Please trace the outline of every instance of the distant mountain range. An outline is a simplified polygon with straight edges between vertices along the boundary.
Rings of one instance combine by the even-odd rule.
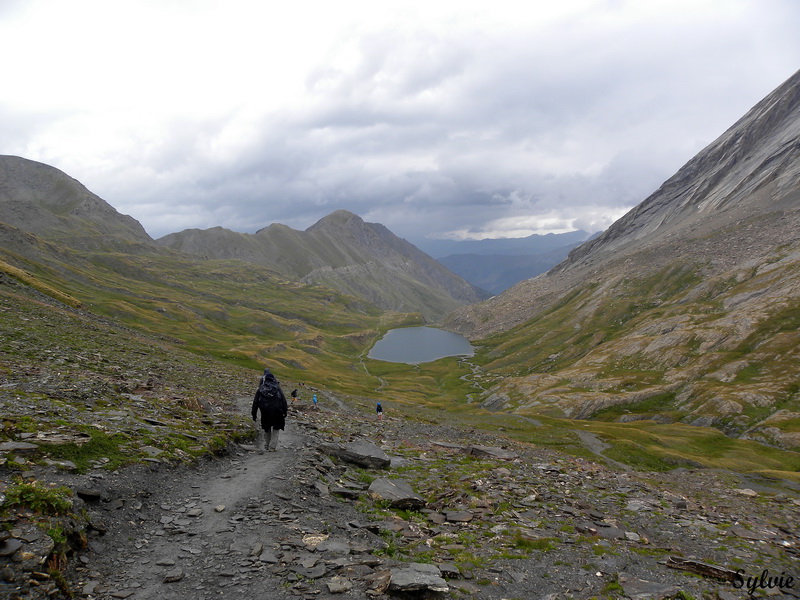
[[[541,254],[547,254],[569,246],[574,246],[583,242],[590,238],[590,234],[582,230],[557,234],[549,233],[544,235],[536,234],[519,238],[493,238],[477,240],[422,239],[413,241],[416,246],[436,259],[454,255],[480,255],[527,256]]]
[[[580,230],[559,234],[533,235],[521,238],[470,240],[461,241],[445,240],[427,240],[417,244],[453,272],[480,288],[495,294],[502,292],[519,282],[536,276],[547,271],[568,257],[569,252],[591,237],[587,232]]]

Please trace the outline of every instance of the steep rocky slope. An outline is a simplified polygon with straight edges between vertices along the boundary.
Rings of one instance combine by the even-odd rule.
[[[488,302],[459,310],[446,322],[452,328],[486,343],[486,367],[512,376],[491,391],[488,404],[526,413],[541,411],[574,417],[631,420],[646,418],[719,427],[725,432],[789,447],[800,446],[800,396],[795,376],[800,365],[800,279],[800,72],[759,103],[723,135],[701,152],[656,192],[597,238],[573,250],[568,259],[546,274],[525,282]]]
[[[159,244],[174,249],[211,258],[240,259],[271,267],[291,278],[296,278],[308,283],[321,284],[368,300],[385,309],[403,312],[421,312],[428,320],[435,320],[462,305],[476,302],[489,296],[450,271],[408,242],[396,236],[380,224],[366,223],[357,215],[341,210],[329,215],[304,231],[294,230],[284,225],[274,224],[254,234],[242,234],[219,228],[204,230],[190,230],[168,235],[158,240]]]

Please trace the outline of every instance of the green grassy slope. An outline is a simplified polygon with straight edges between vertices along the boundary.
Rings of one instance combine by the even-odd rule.
[[[800,468],[799,454],[721,435],[718,429],[644,420],[619,423],[624,411],[617,402],[604,405],[595,413],[596,421],[565,419],[565,409],[546,398],[623,397],[640,394],[637,419],[669,405],[675,421],[687,411],[680,389],[669,388],[665,371],[682,365],[680,357],[697,355],[712,364],[733,353],[741,359],[744,342],[764,350],[761,335],[780,351],[761,366],[739,369],[732,380],[739,384],[779,375],[778,354],[790,359],[792,313],[765,320],[731,348],[722,343],[712,352],[699,350],[707,340],[679,333],[685,345],[657,353],[663,365],[634,354],[622,360],[630,332],[653,329],[654,340],[663,335],[660,323],[693,319],[710,331],[727,297],[741,297],[764,273],[742,280],[702,282],[689,268],[676,269],[641,280],[623,280],[609,305],[599,303],[600,285],[588,283],[545,314],[515,330],[482,341],[474,360],[445,359],[422,365],[391,364],[366,358],[366,351],[388,327],[419,323],[419,316],[387,313],[330,289],[288,281],[268,269],[237,261],[200,261],[169,253],[145,255],[68,251],[43,244],[22,254],[0,251],[5,271],[0,276],[0,324],[4,333],[0,361],[4,380],[19,384],[4,391],[4,399],[20,395],[35,404],[57,402],[54,423],[74,422],[79,430],[96,437],[97,452],[107,444],[135,450],[154,445],[178,456],[222,444],[226,436],[247,435],[247,423],[207,421],[211,408],[250,394],[262,366],[269,365],[288,386],[303,382],[338,394],[370,416],[376,400],[381,400],[391,415],[431,422],[503,431],[507,436],[593,458],[579,432],[588,431],[608,445],[604,456],[639,468],[661,470],[680,466],[726,468],[790,477]],[[163,433],[135,424],[99,434],[92,426],[92,411],[113,410],[122,406],[169,424],[177,431],[165,441]],[[501,412],[487,410],[480,402],[496,394],[510,404]],[[56,370],[61,378],[54,392],[42,383],[41,373]],[[37,425],[16,420],[5,428],[15,433]],[[697,297],[691,312],[679,308],[689,296]],[[133,406],[124,394],[140,395],[143,406]],[[182,422],[199,433],[180,434]],[[581,329],[573,327],[575,314],[583,315]],[[703,385],[725,385],[724,381],[703,379]],[[771,272],[783,268],[779,259]]]

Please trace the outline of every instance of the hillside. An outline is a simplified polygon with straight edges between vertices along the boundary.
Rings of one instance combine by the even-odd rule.
[[[450,327],[480,341],[484,349],[480,359],[485,370],[509,376],[484,395],[485,405],[523,415],[544,414],[622,422],[653,419],[662,424],[685,423],[717,427],[728,434],[789,448],[800,447],[800,392],[795,375],[800,368],[800,128],[800,72],[769,95],[668,180],[657,191],[601,235],[572,251],[568,259],[547,273],[520,284],[488,302],[458,310],[447,322]]]
[[[263,252],[259,236],[317,250],[285,253],[286,266],[199,256],[157,245],[134,223],[55,169],[1,156],[5,164],[0,245],[0,597],[18,598],[271,598],[396,597],[446,593],[455,598],[602,597],[654,598],[727,597],[765,569],[790,573],[797,563],[800,453],[795,452],[798,428],[798,254],[796,196],[776,193],[794,162],[773,172],[757,210],[739,209],[704,229],[702,218],[672,237],[668,228],[636,238],[629,254],[621,236],[586,254],[487,303],[457,314],[456,324],[485,333],[475,360],[448,358],[420,365],[385,363],[365,356],[375,339],[390,327],[419,322],[419,316],[387,312],[361,298],[287,276],[280,268],[346,271],[350,263],[382,257],[391,267],[407,246],[349,213],[337,212],[303,233],[276,224],[250,238],[215,229],[239,255]],[[266,363],[287,390],[300,389],[279,453],[257,454],[249,409],[258,375]],[[352,463],[351,442],[371,447],[381,466]],[[384,421],[373,420],[377,400],[387,409]],[[22,167],[37,177],[14,179]],[[319,395],[319,408],[311,409],[310,394]]]
[[[575,434],[557,429],[552,449],[539,442],[548,424],[502,418],[476,419],[480,412],[448,409],[425,402],[403,402],[394,385],[385,393],[387,414],[379,423],[372,415],[375,395],[338,394],[327,385],[344,373],[328,372],[323,386],[304,384],[282,362],[272,360],[285,390],[300,388],[277,452],[258,454],[249,413],[258,373],[221,354],[192,351],[171,336],[142,330],[67,304],[14,277],[0,273],[0,407],[3,427],[0,431],[0,597],[34,599],[79,597],[207,599],[234,594],[243,600],[307,597],[332,599],[346,594],[370,597],[417,597],[444,590],[453,598],[529,598],[538,594],[641,598],[698,597],[733,593],[736,572],[745,580],[763,572],[791,572],[797,561],[800,509],[799,485],[769,477],[713,470],[634,471],[607,458],[587,430],[579,432],[590,451],[579,457],[565,443]],[[752,469],[767,474],[800,467],[798,457],[739,441],[724,451],[751,460]],[[423,365],[405,380],[409,386],[430,377]],[[237,310],[221,301],[217,311],[234,316]],[[316,410],[308,400],[311,392],[320,395]],[[352,381],[341,388],[359,391]],[[209,314],[207,325],[222,320]],[[241,286],[244,270],[233,280]],[[453,371],[453,360],[440,368]]]
[[[25,232],[49,239],[53,242],[80,249],[116,249],[131,253],[141,246],[149,248],[154,246],[153,241],[138,222],[130,216],[122,215],[102,199],[88,190],[79,182],[51,166],[14,156],[0,156],[0,223],[11,225]]]
[[[379,224],[369,224],[347,211],[337,211],[302,233],[281,225],[273,225],[254,235],[236,233],[219,227],[204,231],[193,230],[170,235],[155,243],[136,220],[120,213],[73,178],[50,166],[14,156],[0,156],[0,224],[4,249],[25,254],[42,242],[76,252],[113,253],[177,258],[173,249],[199,256],[202,260],[237,259],[262,265],[289,280],[325,286],[388,310],[406,313],[419,313],[427,320],[436,320],[457,307],[484,299],[488,296]],[[22,238],[34,235],[39,242],[31,244]]]
[[[205,230],[189,230],[165,236],[157,241],[163,246],[204,257],[222,259],[239,259],[273,268],[287,277],[309,283],[324,285],[367,300],[384,309],[402,312],[420,312],[426,320],[435,321],[462,305],[485,299],[488,295],[457,276],[409,243],[393,234],[381,224],[367,223],[354,214],[340,210],[329,215],[304,231],[294,230],[284,225],[274,224],[254,234],[237,233],[220,228]]]

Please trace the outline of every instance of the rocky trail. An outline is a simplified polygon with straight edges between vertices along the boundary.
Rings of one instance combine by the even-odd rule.
[[[389,415],[381,422],[324,393],[317,411],[306,405],[293,407],[278,451],[259,454],[254,446],[233,446],[227,455],[180,467],[156,461],[112,472],[96,469],[80,476],[53,470],[35,476],[72,487],[83,501],[90,523],[87,548],[74,553],[64,571],[75,597],[96,600],[319,598],[441,597],[506,599],[628,598],[633,599],[748,598],[748,577],[756,596],[800,597],[800,583],[787,584],[788,578],[800,579],[800,499],[795,491],[766,480],[758,491],[743,487],[735,473],[694,471],[651,473],[612,470],[608,466],[513,442],[489,434],[403,420]],[[10,573],[7,567],[1,598],[32,600],[60,596],[46,575]],[[15,565],[20,552],[34,548],[30,541],[8,560]]]

